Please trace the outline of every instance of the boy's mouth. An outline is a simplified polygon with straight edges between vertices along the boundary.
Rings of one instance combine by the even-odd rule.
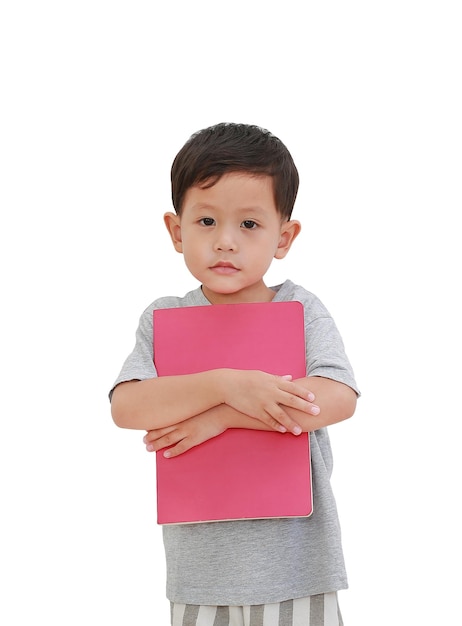
[[[210,268],[211,269],[217,273],[222,274],[231,274],[239,271],[232,263],[224,261],[220,261]]]

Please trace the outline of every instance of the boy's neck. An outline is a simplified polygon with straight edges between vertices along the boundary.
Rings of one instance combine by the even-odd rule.
[[[276,292],[268,287],[264,284],[263,284],[257,288],[249,290],[243,290],[235,293],[225,294],[213,292],[209,290],[206,286],[202,285],[201,288],[204,295],[211,304],[233,304],[259,302],[269,302],[273,300]]]

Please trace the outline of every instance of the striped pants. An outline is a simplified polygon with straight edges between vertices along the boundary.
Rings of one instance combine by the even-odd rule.
[[[171,626],[344,626],[338,604],[336,592],[332,592],[273,604],[245,606],[206,606],[178,604],[171,603]]]

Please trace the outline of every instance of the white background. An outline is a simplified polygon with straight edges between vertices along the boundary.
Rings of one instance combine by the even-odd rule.
[[[363,395],[354,419],[330,429],[336,458],[334,482],[341,518],[351,590],[340,595],[346,625],[461,624],[460,607],[460,350],[460,229],[462,156],[461,25],[456,1],[251,2],[41,1],[6,0],[0,8],[1,294],[1,583],[0,622],[7,625],[168,625],[161,532],[155,523],[154,457],[143,450],[142,433],[118,430],[111,421],[107,393],[132,345],[139,314],[157,296],[183,293],[196,286],[169,242],[161,218],[170,206],[169,171],[173,157],[193,131],[220,121],[252,122],[268,128],[288,145],[300,170],[301,186],[294,215],[304,228],[287,260],[276,262],[267,277],[270,285],[289,277],[317,294],[331,311],[341,331]]]

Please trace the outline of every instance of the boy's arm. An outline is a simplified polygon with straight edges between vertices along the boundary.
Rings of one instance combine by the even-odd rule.
[[[226,405],[245,415],[260,421],[268,428],[281,431],[301,432],[301,428],[285,409],[289,407],[302,413],[312,411],[314,395],[302,384],[292,381],[290,376],[278,376],[255,370],[216,369],[204,372],[179,376],[165,376],[139,381],[130,381],[119,384],[115,389],[112,396],[111,408],[114,421],[119,427],[147,430],[159,429],[173,426],[220,405]]]
[[[222,433],[228,428],[244,428],[266,430],[271,430],[261,421],[255,419],[222,404],[181,423],[165,428],[149,431],[143,439],[148,451],[156,451],[166,447],[172,446],[164,455],[171,457],[176,456],[201,443]],[[307,377],[296,381],[316,395],[317,406],[312,404],[310,413],[301,412],[296,409],[285,407],[287,412],[295,421],[301,425],[303,431],[308,432],[345,420],[353,415],[356,407],[357,393],[345,384],[327,378],[315,377]]]

